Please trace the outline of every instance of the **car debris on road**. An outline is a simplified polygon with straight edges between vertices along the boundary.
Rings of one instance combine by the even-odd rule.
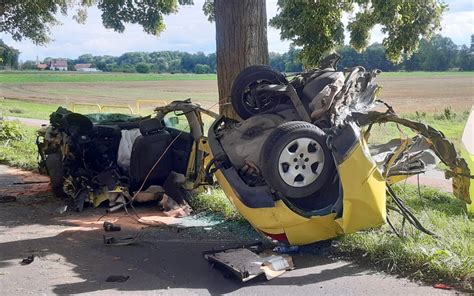
[[[260,275],[265,274],[266,279],[270,280],[281,275],[287,271],[294,269],[294,265],[292,257],[286,254],[280,255],[274,253],[270,250],[258,251],[258,247],[260,247],[261,243],[254,244],[237,248],[229,248],[203,252],[203,256],[214,268],[219,269],[223,272],[225,277],[232,275],[238,278],[243,282],[248,281],[257,277]]]

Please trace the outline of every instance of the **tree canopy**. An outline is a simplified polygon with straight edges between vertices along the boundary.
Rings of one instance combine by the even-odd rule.
[[[78,22],[83,22],[87,16],[87,8],[95,5],[102,11],[102,21],[104,26],[119,32],[123,32],[125,28],[125,23],[140,24],[146,33],[157,35],[166,28],[163,19],[164,16],[178,11],[178,5],[184,5],[193,4],[192,0],[148,0],[144,1],[132,0],[55,0],[2,0],[0,3],[0,32],[4,32],[10,34],[14,40],[20,41],[25,38],[32,40],[35,43],[41,45],[48,43],[50,40],[49,36],[51,27],[60,23],[57,19],[57,14],[61,14],[65,15],[72,10],[75,12],[74,17]]]
[[[342,19],[344,13],[348,14],[349,22],[346,29],[350,32],[350,45],[360,52],[367,47],[370,39],[370,31],[375,25],[379,25],[386,36],[383,41],[387,56],[391,62],[401,62],[403,57],[409,57],[417,48],[422,37],[429,37],[440,28],[441,15],[446,8],[445,4],[437,0],[412,1],[398,0],[321,0],[317,1],[303,0],[299,1],[289,0],[278,0],[279,12],[270,22],[271,25],[281,30],[281,37],[292,41],[294,45],[302,48],[300,56],[304,64],[310,66],[317,64],[322,56],[344,43],[344,25]]]

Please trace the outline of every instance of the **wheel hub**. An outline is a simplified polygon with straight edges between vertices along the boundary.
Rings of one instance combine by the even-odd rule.
[[[303,187],[309,185],[315,181],[320,175],[324,165],[324,157],[323,150],[319,143],[313,139],[309,138],[298,138],[288,143],[283,149],[280,154],[279,161],[279,174],[283,181],[287,184],[294,187]]]

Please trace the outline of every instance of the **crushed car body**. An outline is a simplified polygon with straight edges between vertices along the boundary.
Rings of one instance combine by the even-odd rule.
[[[336,70],[339,57],[333,54],[324,60],[319,68],[296,74],[291,79],[267,66],[251,66],[240,73],[233,84],[231,101],[234,109],[242,120],[238,121],[215,114],[189,101],[178,101],[156,109],[154,116],[121,118],[115,120],[101,121],[60,108],[51,117],[51,125],[42,130],[38,142],[41,157],[40,168],[47,172],[57,193],[64,193],[75,200],[77,209],[81,210],[85,203],[97,204],[108,199],[110,204],[155,199],[165,193],[179,202],[191,197],[188,191],[217,182],[229,199],[254,228],[274,240],[285,244],[304,245],[384,224],[387,220],[386,204],[388,196],[394,195],[390,185],[432,168],[439,159],[449,167],[445,177],[453,178],[453,193],[462,200],[470,204],[469,185],[472,177],[465,160],[459,157],[452,143],[447,140],[442,133],[422,123],[398,117],[391,107],[376,99],[380,88],[374,83],[379,70],[367,71],[361,66],[341,71]],[[408,127],[416,133],[416,137],[395,139],[384,145],[368,146],[372,124],[391,122]],[[213,122],[207,132],[202,116],[211,116]],[[386,106],[386,111],[373,111],[381,106]]]
[[[199,187],[205,180],[204,169],[210,158],[204,135],[204,124],[201,116],[218,117],[215,113],[202,109],[196,104],[186,101],[172,103],[163,107],[156,108],[154,116],[143,117],[118,114],[99,114],[83,115],[61,108],[51,115],[51,124],[40,131],[37,142],[40,156],[40,170],[49,175],[54,193],[60,196],[67,196],[73,199],[76,210],[81,211],[86,203],[96,206],[107,200],[111,206],[123,204],[132,201],[146,201],[160,198],[165,193],[181,203],[187,198],[189,190]]]

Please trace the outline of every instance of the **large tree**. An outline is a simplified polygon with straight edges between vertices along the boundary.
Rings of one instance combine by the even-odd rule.
[[[364,49],[368,44],[370,37],[370,30],[378,24],[387,35],[383,42],[388,57],[393,61],[400,61],[402,57],[408,57],[416,49],[421,38],[427,37],[440,27],[440,17],[446,6],[438,0],[278,0],[279,14],[269,22],[281,31],[281,38],[290,40],[297,46],[302,48],[300,57],[306,66],[314,66],[323,55],[343,43],[345,28],[350,32],[350,43],[358,50]],[[104,26],[122,32],[126,23],[140,24],[146,33],[157,35],[165,28],[163,21],[164,15],[175,13],[180,5],[193,4],[193,0],[9,0],[0,0],[0,32],[9,33],[16,40],[28,38],[39,44],[48,43],[50,27],[59,23],[55,16],[60,12],[64,14],[71,10],[76,10],[74,18],[82,22],[86,16],[85,7],[96,5],[102,12],[102,19]],[[265,0],[205,0],[203,9],[216,24],[216,41],[220,112],[231,117],[235,115],[229,103],[229,96],[232,83],[237,74],[248,65],[268,63]],[[342,20],[345,13],[349,16],[348,27],[344,26]]]
[[[268,54],[266,9],[265,0],[215,0],[214,5],[214,9],[216,28],[217,78],[218,76],[218,82],[220,113],[228,117],[238,118],[230,104],[231,87],[234,80],[241,70],[251,65],[264,64],[268,64]]]

